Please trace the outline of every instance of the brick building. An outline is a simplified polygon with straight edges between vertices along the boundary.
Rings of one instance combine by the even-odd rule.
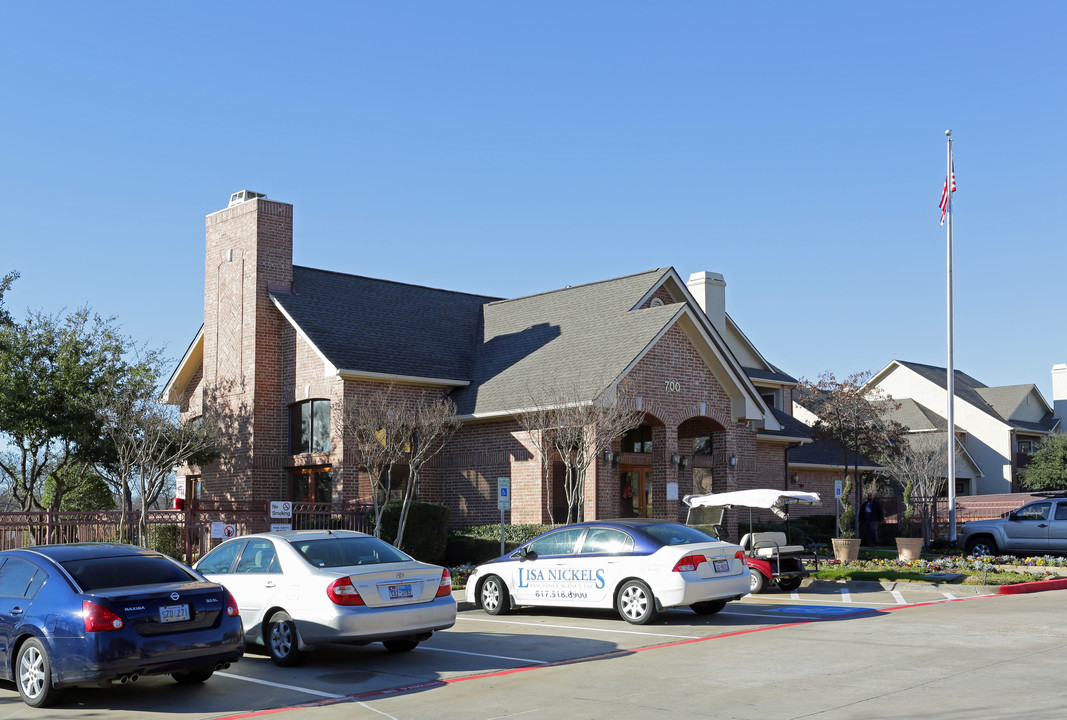
[[[547,379],[572,384],[593,400],[625,383],[645,415],[641,428],[614,442],[612,454],[598,458],[586,484],[586,519],[635,514],[667,518],[685,517],[681,498],[687,493],[790,486],[789,450],[810,441],[803,425],[791,418],[793,379],[766,361],[725,313],[725,282],[717,273],[695,272],[686,282],[670,267],[519,298],[497,299],[293,265],[292,206],[244,190],[206,220],[204,324],[166,386],[167,401],[180,405],[183,421],[195,421],[208,401],[227,410],[230,453],[212,467],[188,469],[188,492],[216,500],[293,500],[337,503],[369,496],[370,480],[345,461],[343,433],[332,418],[385,382],[404,393],[451,397],[463,426],[424,472],[418,499],[450,506],[454,526],[498,521],[496,478],[507,475],[513,487],[509,522],[548,522],[548,483],[559,482],[558,471],[542,478],[542,460],[514,416],[530,402],[530,388]]]

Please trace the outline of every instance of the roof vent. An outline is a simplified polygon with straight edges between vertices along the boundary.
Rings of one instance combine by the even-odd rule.
[[[230,207],[251,200],[258,198],[264,198],[267,196],[263,193],[259,193],[248,190],[242,190],[232,194],[229,201],[228,207]]]

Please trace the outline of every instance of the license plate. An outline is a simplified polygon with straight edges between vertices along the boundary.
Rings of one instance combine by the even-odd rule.
[[[162,623],[167,623],[183,621],[188,621],[190,617],[189,607],[186,603],[181,605],[165,606],[160,606],[160,619]]]
[[[413,596],[411,584],[406,584],[402,585],[389,585],[389,595],[390,599],[399,599],[412,598]]]
[[[721,559],[723,560],[713,560],[713,567],[715,572],[726,572],[729,570],[730,564],[729,560]]]

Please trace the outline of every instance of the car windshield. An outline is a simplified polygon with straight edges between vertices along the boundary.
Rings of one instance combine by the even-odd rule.
[[[300,540],[292,542],[292,546],[312,565],[322,568],[402,562],[412,560],[409,556],[392,546],[377,538],[371,537],[353,537],[349,538],[331,538],[315,540]]]
[[[675,523],[663,523],[661,524],[651,524],[643,527],[645,533],[666,545],[676,545],[702,543],[716,540],[715,538],[695,528]]]
[[[167,558],[159,556],[122,556],[116,557],[77,559],[60,563],[83,591],[92,591],[104,588],[114,588],[169,583],[178,583],[202,580]]]

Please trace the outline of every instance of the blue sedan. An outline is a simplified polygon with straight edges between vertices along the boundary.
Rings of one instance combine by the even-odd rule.
[[[111,685],[135,681],[140,675],[169,674],[180,684],[202,683],[216,671],[241,658],[245,644],[236,602],[224,588],[207,580],[185,566],[159,553],[127,545],[93,543],[43,546],[0,552],[0,677],[14,681],[25,704],[38,708],[55,703],[67,686],[88,684]]]
[[[721,611],[729,600],[738,599],[749,592],[750,575],[740,546],[720,541],[696,529],[673,522],[649,519],[623,519],[584,522],[557,528],[534,539],[513,552],[477,567],[468,579],[465,598],[495,616],[519,606],[614,608],[626,622],[645,625],[667,608],[687,606],[699,614],[710,615]]]

